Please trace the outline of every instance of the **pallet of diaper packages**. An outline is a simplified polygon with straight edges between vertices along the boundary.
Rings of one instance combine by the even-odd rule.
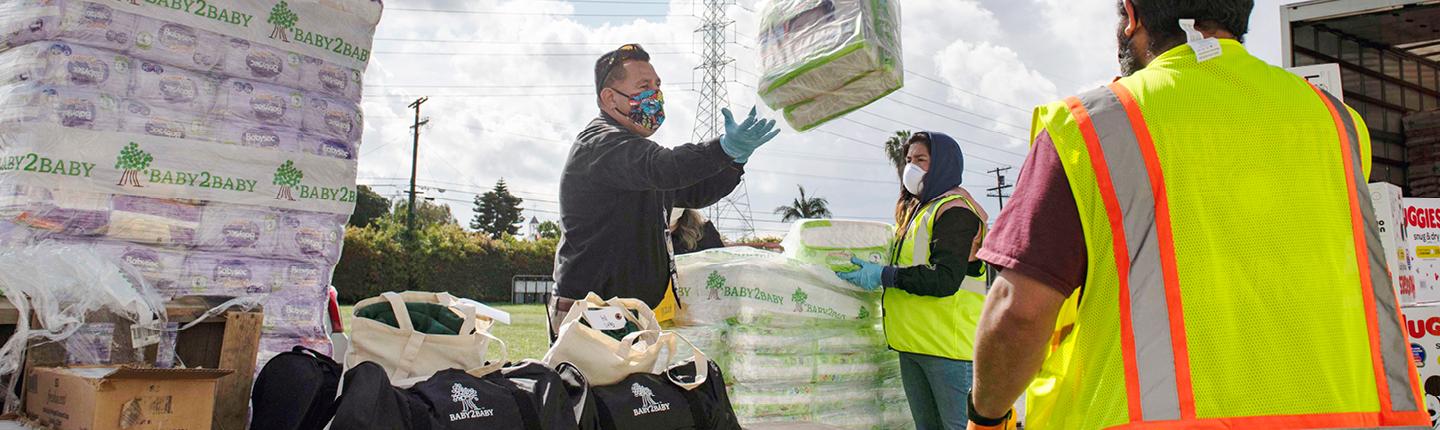
[[[903,87],[903,74],[899,3],[894,0],[770,0],[763,9],[759,27],[760,63],[763,71],[758,88],[761,99],[772,109],[783,110],[787,122],[796,130],[805,131],[865,106]]]
[[[812,252],[796,252],[809,261],[786,257],[793,250],[787,245],[787,255],[741,247],[710,250],[677,257],[677,298],[682,306],[676,318],[676,329],[722,368],[734,410],[742,425],[807,421],[849,429],[901,429],[913,427],[899,380],[900,368],[897,355],[887,349],[880,323],[880,294],[864,291],[837,278],[829,265],[832,253],[845,254],[846,265],[851,255],[886,259],[889,226],[837,221],[833,226],[801,221],[785,241]]]
[[[363,76],[382,6],[376,0],[95,0],[11,0],[0,3],[0,249],[50,242],[98,250],[169,298],[196,295],[251,297],[263,302],[264,320],[259,369],[268,358],[299,345],[326,352],[331,349],[324,325],[327,290],[343,244],[344,227],[356,199],[356,160],[364,124],[360,103]]]

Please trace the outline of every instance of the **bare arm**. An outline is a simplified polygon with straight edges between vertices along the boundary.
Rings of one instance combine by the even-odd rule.
[[[1004,271],[1000,275],[987,296],[983,313],[979,322],[976,344],[975,374],[971,397],[975,409],[973,413],[986,418],[998,418],[1005,415],[1017,398],[1022,395],[1041,366],[1046,354],[1047,343],[1052,334],[1059,311],[1066,297],[1056,289],[1016,272]]]

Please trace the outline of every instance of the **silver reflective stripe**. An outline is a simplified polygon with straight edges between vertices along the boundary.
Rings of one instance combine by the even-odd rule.
[[[1352,151],[1352,167],[1355,174],[1350,180],[1354,181],[1365,228],[1367,254],[1373,293],[1374,305],[1380,337],[1380,349],[1384,373],[1393,411],[1410,412],[1419,410],[1409,378],[1409,362],[1411,358],[1400,321],[1398,303],[1393,284],[1389,276],[1374,210],[1362,169],[1362,154],[1356,125],[1344,104],[1328,93],[1321,91],[1338,113],[1350,143],[1348,150]]]
[[[915,266],[925,265],[929,265],[930,246],[932,231],[929,227],[931,220],[940,206],[938,199],[935,202],[923,208],[921,216],[916,220],[919,223],[911,226],[916,233],[912,244],[913,248],[911,264]]]
[[[1161,261],[1155,214],[1155,200],[1145,162],[1134,129],[1120,100],[1109,88],[1103,87],[1078,96],[1093,122],[1123,217],[1123,231],[1130,258],[1128,285],[1132,329],[1135,345],[1143,421],[1179,420],[1181,416],[1174,355]]]

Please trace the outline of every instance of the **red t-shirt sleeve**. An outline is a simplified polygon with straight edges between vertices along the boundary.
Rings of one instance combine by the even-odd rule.
[[[1043,283],[1068,296],[1085,282],[1087,258],[1084,236],[1073,194],[1057,152],[1048,132],[1042,131],[1037,137],[1023,165],[1013,196],[1002,210],[978,255],[979,258],[1003,270],[1015,271]]]

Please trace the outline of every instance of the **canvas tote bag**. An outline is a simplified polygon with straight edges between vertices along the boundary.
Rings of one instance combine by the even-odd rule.
[[[674,341],[667,343],[653,312],[642,300],[613,298],[607,301],[592,293],[582,300],[576,301],[561,324],[556,340],[542,361],[553,368],[562,363],[569,363],[581,371],[592,386],[611,385],[634,373],[657,373],[657,362],[665,355],[674,355]],[[620,313],[640,330],[618,340],[588,325],[582,319],[587,311],[603,309],[608,307],[630,311]]]
[[[369,318],[355,318],[352,323],[351,346],[346,357],[346,370],[368,361],[378,363],[386,372],[394,386],[407,387],[429,378],[439,371],[449,369],[473,369],[478,372],[488,373],[503,366],[506,353],[504,344],[488,333],[492,320],[478,321],[475,307],[468,305],[458,305],[458,299],[447,293],[413,292],[396,293],[387,291],[380,296],[364,300],[354,306],[357,311],[375,303],[389,303],[399,326],[395,327]],[[415,330],[406,307],[407,302],[436,304],[448,307],[463,316],[463,324],[457,335],[426,334]],[[502,354],[499,360],[487,360],[491,342],[501,345]]]

